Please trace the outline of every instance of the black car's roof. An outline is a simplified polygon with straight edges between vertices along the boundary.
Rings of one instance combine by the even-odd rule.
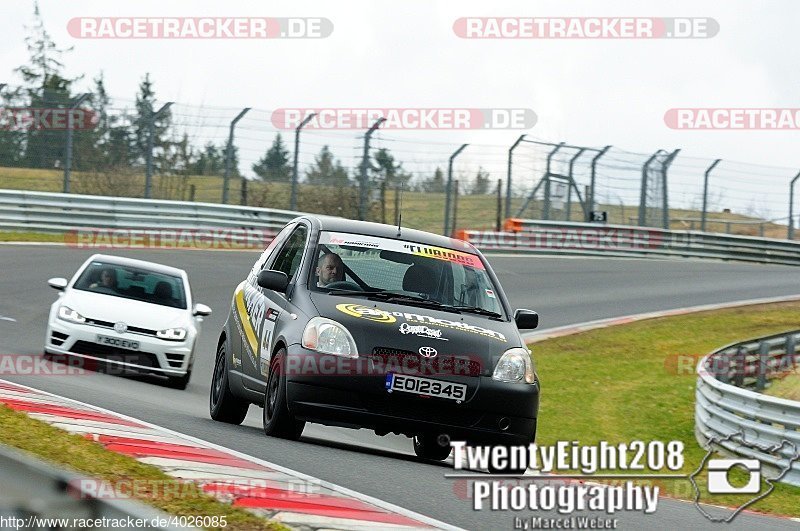
[[[351,233],[419,243],[432,246],[464,251],[477,254],[477,250],[470,244],[464,241],[409,228],[401,227],[399,234],[397,226],[370,222],[351,220],[335,217],[305,215],[301,219],[309,219],[322,230],[337,232]]]

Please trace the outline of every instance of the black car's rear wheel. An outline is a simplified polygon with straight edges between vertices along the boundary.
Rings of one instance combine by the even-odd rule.
[[[302,433],[306,422],[294,418],[288,410],[286,394],[286,379],[285,370],[286,350],[282,348],[276,352],[271,362],[269,375],[266,387],[263,414],[263,427],[266,435],[276,437],[294,440],[298,439]]]
[[[241,400],[234,396],[230,390],[229,385],[225,342],[223,341],[218,348],[214,371],[212,378],[210,394],[210,415],[213,420],[233,424],[241,424],[246,416],[249,408],[249,403]]]
[[[440,436],[428,433],[425,433],[414,436],[413,441],[414,450],[417,456],[426,459],[440,461],[446,460],[452,450],[448,439],[446,445],[441,445]]]

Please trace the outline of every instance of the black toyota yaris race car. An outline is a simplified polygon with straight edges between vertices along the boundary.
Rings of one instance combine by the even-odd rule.
[[[450,452],[449,440],[463,440],[470,444],[520,445],[533,442],[536,431],[540,386],[531,356],[518,330],[537,327],[539,315],[529,310],[512,311],[494,273],[480,252],[467,242],[409,229],[334,218],[304,216],[291,221],[275,238],[234,293],[230,312],[219,339],[210,397],[210,414],[214,420],[237,424],[243,422],[251,402],[263,407],[263,426],[267,435],[297,439],[307,422],[374,430],[377,434],[401,433],[413,438],[415,453],[424,458],[444,460]]]

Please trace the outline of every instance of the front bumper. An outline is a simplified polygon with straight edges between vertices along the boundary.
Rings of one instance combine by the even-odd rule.
[[[299,419],[324,424],[373,429],[380,433],[396,432],[411,435],[426,432],[438,434],[446,433],[454,440],[463,440],[473,444],[530,444],[535,438],[539,401],[539,384],[512,384],[496,381],[487,376],[435,375],[430,377],[439,380],[467,384],[467,397],[460,403],[446,398],[426,397],[411,393],[398,392],[388,393],[385,387],[385,374],[339,374],[328,372],[323,374],[286,370],[288,408]],[[303,367],[302,359],[316,354],[296,346],[289,350],[286,367]]]
[[[190,370],[193,362],[193,348],[196,335],[190,331],[184,341],[179,342],[163,340],[149,335],[126,333],[120,334],[112,329],[91,325],[68,323],[58,319],[49,321],[45,346],[45,353],[75,357],[107,366],[133,370],[137,372],[153,373],[171,376],[183,376]],[[139,350],[133,350],[98,344],[96,340],[98,335],[129,341],[139,342]]]

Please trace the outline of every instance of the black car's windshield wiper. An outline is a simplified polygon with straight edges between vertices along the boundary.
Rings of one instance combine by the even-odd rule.
[[[502,315],[496,312],[479,307],[469,306],[456,305],[451,307],[463,312],[472,313],[493,317],[498,318],[502,318]]]
[[[446,306],[439,302],[420,295],[416,295],[405,292],[388,290],[378,291],[342,290],[335,289],[327,293],[330,295],[345,296],[360,296],[385,300],[399,300],[410,301],[427,304],[438,307],[442,306],[450,309],[454,307],[450,306]]]

